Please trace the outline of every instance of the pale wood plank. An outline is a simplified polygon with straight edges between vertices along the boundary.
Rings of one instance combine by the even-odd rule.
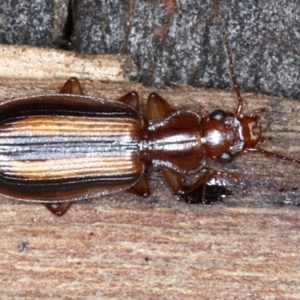
[[[299,201],[299,191],[291,188],[299,186],[299,166],[256,155],[248,155],[237,159],[234,163],[227,165],[226,169],[240,171],[243,175],[242,184],[232,186],[233,195],[226,198],[224,202],[213,206],[189,205],[177,202],[163,182],[158,172],[150,172],[150,182],[153,193],[147,200],[126,193],[95,199],[88,203],[76,203],[65,216],[59,218],[52,215],[41,205],[21,203],[1,197],[0,206],[0,262],[0,288],[3,299],[21,298],[26,299],[186,299],[299,299],[300,258],[299,245],[300,212],[298,207],[273,205],[273,201],[282,201],[289,197],[293,201]],[[108,84],[93,81],[82,81],[86,94],[115,99],[133,89],[139,92],[144,104],[148,94],[154,90],[177,107],[190,107],[207,111],[219,107],[233,109],[236,104],[235,95],[229,92],[191,88],[187,86],[180,86],[176,88],[152,89],[134,83]],[[247,111],[262,107],[270,108],[263,123],[267,128],[267,134],[274,134],[276,139],[265,147],[299,158],[299,104],[294,101],[246,93]],[[9,99],[21,96],[57,91],[64,82],[57,80],[46,81],[26,80],[3,80],[0,89],[1,99]],[[27,244],[27,248],[20,252],[20,246],[22,242]],[[285,186],[285,192],[278,191]]]

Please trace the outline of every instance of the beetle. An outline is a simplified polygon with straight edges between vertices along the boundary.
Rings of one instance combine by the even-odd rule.
[[[126,190],[141,196],[148,196],[150,192],[145,172],[146,166],[150,161],[155,167],[162,168],[164,178],[176,194],[187,194],[205,183],[214,176],[222,173],[211,170],[192,187],[182,186],[181,181],[185,175],[195,173],[202,170],[204,165],[204,145],[201,141],[201,118],[197,113],[187,110],[175,110],[162,98],[153,92],[148,98],[146,119],[139,112],[139,101],[137,92],[130,92],[117,101],[107,100],[83,95],[81,86],[77,78],[70,78],[58,94],[27,97],[5,103],[0,106],[0,193],[20,200],[42,202],[52,212],[57,215],[63,215],[69,208],[72,202],[84,199],[93,194],[101,195]],[[235,175],[223,173],[231,178]]]
[[[223,176],[236,181],[240,179],[240,174],[206,168],[205,163],[208,158],[223,163],[229,163],[238,155],[249,152],[258,152],[280,159],[300,164],[300,161],[262,149],[258,146],[262,140],[262,132],[259,122],[259,115],[253,114],[247,115],[243,114],[243,100],[236,79],[230,47],[219,14],[217,13],[229,61],[231,77],[238,101],[236,112],[228,112],[218,109],[205,116],[187,109],[175,109],[165,100],[154,92],[148,96],[146,114],[142,115],[139,110],[139,100],[137,92],[133,91],[115,101],[83,95],[82,87],[76,78],[70,78],[57,94],[48,94],[17,99],[0,105],[0,193],[13,198],[31,202],[41,202],[54,214],[61,216],[68,210],[73,202],[86,199],[93,195],[104,195],[126,190],[146,198],[150,193],[145,171],[150,163],[161,170],[165,181],[176,195],[188,195],[196,191],[213,178]],[[202,173],[192,184],[186,184],[187,175]]]

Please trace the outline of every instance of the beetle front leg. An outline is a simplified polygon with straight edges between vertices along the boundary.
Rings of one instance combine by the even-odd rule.
[[[233,180],[238,181],[240,180],[240,176],[238,173],[234,173],[222,171],[218,171],[211,169],[207,169],[207,172],[202,176],[193,184],[190,186],[184,185],[183,180],[184,182],[184,175],[178,174],[166,169],[162,170],[162,174],[165,180],[170,187],[173,191],[175,195],[186,195],[195,191],[200,188],[208,182],[213,178],[217,176],[228,177]]]
[[[186,186],[183,184],[184,180],[184,176],[171,171],[166,169],[165,169],[161,171],[165,181],[173,191],[175,195],[185,195],[193,191],[207,183],[208,181],[212,179],[214,175],[215,175],[214,170],[208,170],[208,171],[205,175],[201,177],[191,186]]]

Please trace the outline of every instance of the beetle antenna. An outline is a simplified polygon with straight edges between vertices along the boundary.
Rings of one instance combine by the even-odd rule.
[[[300,160],[299,160],[282,155],[269,151],[265,150],[261,148],[248,148],[243,151],[243,153],[252,152],[258,152],[266,155],[269,156],[280,159],[286,161],[292,162],[293,163],[300,164]]]
[[[238,105],[236,113],[237,116],[240,116],[242,114],[243,106],[243,101],[238,84],[236,78],[233,61],[231,48],[230,47],[228,40],[223,23],[220,14],[218,6],[218,2],[216,1],[213,5],[213,9],[218,20],[219,25],[220,29],[225,45],[229,61],[229,64],[231,77],[238,101]]]

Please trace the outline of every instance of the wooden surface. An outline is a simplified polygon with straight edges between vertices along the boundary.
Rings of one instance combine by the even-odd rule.
[[[44,80],[56,78],[57,79],[67,78],[72,76],[92,80],[99,80],[103,82],[127,82],[137,77],[137,69],[130,55],[84,55],[73,52],[54,49],[49,49],[26,46],[12,45],[0,45],[0,64],[1,68],[0,73],[2,78],[19,79],[29,79],[42,78]]]
[[[253,154],[237,158],[233,163],[217,168],[241,172],[243,176],[240,184],[233,184],[230,188],[233,193],[222,202],[211,206],[191,205],[176,201],[161,179],[159,172],[151,171],[149,175],[153,194],[145,200],[126,193],[113,195],[83,203],[74,204],[68,213],[60,218],[51,214],[41,205],[24,203],[0,197],[0,281],[1,299],[181,299],[300,299],[300,210],[295,204],[299,204],[299,166],[259,155]],[[208,112],[221,107],[232,111],[236,106],[235,95],[231,92],[197,89],[186,86],[179,86],[173,89],[151,89],[135,84],[107,84],[85,80],[82,84],[86,94],[114,99],[133,89],[138,90],[144,104],[149,93],[155,91],[175,106]],[[275,139],[263,147],[299,158],[300,102],[258,95],[244,94],[247,113],[264,106],[270,110],[262,116],[262,124],[267,135],[274,135]],[[4,100],[30,95],[58,91],[64,82],[58,80],[33,82],[1,79],[0,98]]]

